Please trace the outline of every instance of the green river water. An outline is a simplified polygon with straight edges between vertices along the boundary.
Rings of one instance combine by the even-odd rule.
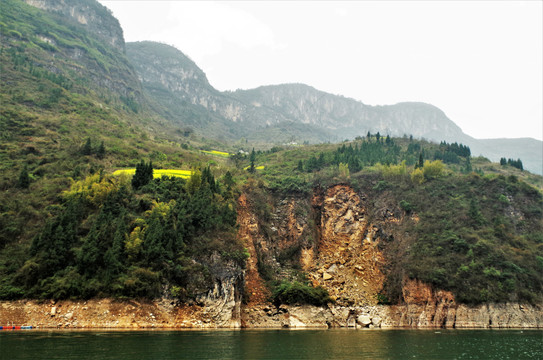
[[[201,331],[52,331],[33,330],[23,331],[0,331],[0,359],[94,359],[98,360],[117,359],[137,360],[142,359],[325,359],[492,359],[543,359],[543,330],[357,330],[245,330],[237,331],[223,330]]]

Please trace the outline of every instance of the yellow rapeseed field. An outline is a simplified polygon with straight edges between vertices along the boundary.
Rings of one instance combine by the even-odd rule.
[[[212,150],[211,151],[201,150],[201,152],[208,154],[219,156],[227,158],[231,156],[231,154],[229,153],[220,151]]]
[[[161,178],[163,175],[171,177],[180,177],[186,179],[190,178],[191,174],[191,170],[166,169],[153,169],[153,178]],[[127,174],[128,175],[134,175],[136,168],[130,169],[122,169],[114,171],[113,175]]]

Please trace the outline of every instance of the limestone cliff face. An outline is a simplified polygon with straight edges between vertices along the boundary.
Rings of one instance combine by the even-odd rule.
[[[71,1],[69,0],[23,0],[28,4],[41,9],[52,12],[57,13],[66,18],[67,17],[72,19],[109,45],[118,49],[119,51],[124,52],[124,48],[125,44],[122,29],[118,21],[107,8],[103,6],[96,1],[88,0]]]
[[[368,131],[397,136],[408,134],[438,141],[461,141],[465,143],[468,138],[441,110],[429,104],[421,103],[399,103],[394,105],[378,106],[370,106],[356,100],[326,93],[303,84],[282,84],[284,85],[264,86],[249,90],[239,90],[232,94],[246,103],[257,104],[262,107],[272,109],[290,119],[304,124],[316,126],[327,130],[343,139],[358,136],[365,136]]]
[[[40,50],[40,55],[34,59],[33,66],[58,75],[62,75],[80,85],[75,87],[70,91],[79,92],[85,92],[92,90],[101,96],[107,102],[117,98],[133,109],[146,107],[147,101],[143,95],[143,90],[134,70],[125,55],[125,45],[122,29],[117,19],[112,15],[110,11],[95,0],[25,0],[26,4],[38,8],[32,12],[41,11],[41,16],[36,18],[36,38],[51,45],[49,48]],[[60,26],[53,28],[47,28],[49,22],[55,22]],[[29,42],[33,42],[33,38],[29,36]]]

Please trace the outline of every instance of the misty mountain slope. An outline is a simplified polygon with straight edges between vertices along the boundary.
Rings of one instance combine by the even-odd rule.
[[[290,84],[260,87],[256,89],[231,92],[219,92],[210,85],[205,74],[196,64],[180,51],[168,45],[147,41],[127,44],[127,55],[135,67],[139,77],[148,93],[164,107],[160,110],[165,116],[177,122],[207,129],[214,121],[222,124],[227,137],[239,135],[250,137],[253,132],[260,134],[271,128],[270,135],[285,126],[297,124],[292,130],[289,138],[295,137],[297,141],[336,141],[361,135],[365,135],[368,131],[399,136],[409,134],[434,140],[458,141],[465,136],[460,129],[437,108],[431,105],[420,103],[403,103],[390,106],[369,106],[355,100],[326,93],[302,84]],[[272,142],[278,140],[276,136],[270,136],[267,140]]]
[[[210,137],[220,137],[226,140],[234,140],[248,135],[250,129],[259,128],[254,124],[244,122],[251,110],[247,106],[238,100],[216,90],[209,83],[205,74],[194,62],[181,52],[171,46],[154,42],[144,41],[145,42],[126,43],[127,55],[136,68],[140,80],[148,95],[160,105],[156,110],[167,119],[180,126],[189,126],[199,130],[202,135]]]
[[[369,106],[352,99],[326,93],[302,84],[286,84],[284,85],[264,86],[251,90],[238,90],[232,94],[247,103],[257,106],[270,108],[291,119],[306,124],[311,124],[330,131],[341,139],[367,135],[368,130],[373,133],[379,132],[396,136],[410,134],[416,137],[425,138],[437,141],[445,140],[450,141],[457,141],[465,136],[459,127],[454,124],[443,112],[434,106],[422,103],[403,103],[387,106]]]
[[[498,162],[502,157],[516,159],[520,158],[522,161],[525,169],[537,174],[543,174],[543,142],[532,138],[507,139],[504,138],[500,139],[477,139],[475,144],[471,145],[473,155],[483,154],[492,161]]]

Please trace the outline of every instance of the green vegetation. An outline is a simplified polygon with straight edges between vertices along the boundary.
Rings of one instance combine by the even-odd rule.
[[[319,287],[315,288],[296,281],[294,282],[283,281],[273,289],[271,301],[277,306],[281,304],[310,304],[318,306],[326,305],[327,303],[332,302],[326,289]]]
[[[222,191],[207,167],[187,181],[175,177],[158,179],[139,187],[137,191],[131,190],[129,176],[102,176],[97,174],[74,183],[69,191],[65,192],[56,218],[48,221],[41,233],[33,240],[28,256],[21,267],[12,272],[4,273],[0,294],[2,298],[30,297],[35,298],[88,298],[97,296],[154,298],[162,295],[186,300],[207,291],[214,271],[208,268],[209,257],[216,252],[225,263],[232,260],[244,267],[246,256],[244,248],[236,239],[235,224],[236,220],[235,201],[229,193]],[[175,289],[174,294],[167,289]]]

